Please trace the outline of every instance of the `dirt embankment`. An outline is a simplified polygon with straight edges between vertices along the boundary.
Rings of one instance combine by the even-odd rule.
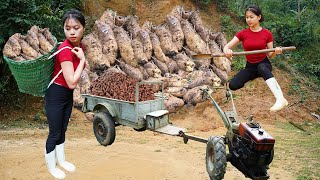
[[[112,1],[108,2],[108,1],[99,0],[97,1],[86,1],[84,4],[84,8],[86,15],[91,16],[100,17],[105,10],[109,8],[118,13],[119,15],[126,16],[130,14],[133,14],[139,17],[139,22],[142,23],[146,21],[150,21],[156,25],[160,25],[162,23],[166,20],[166,15],[176,6],[181,6],[188,10],[195,10],[199,8],[195,4],[196,1],[188,0],[161,0],[157,1],[149,0],[132,0]],[[211,3],[207,6],[203,6],[200,12],[203,20],[211,30],[216,31],[220,31],[220,16],[222,14],[218,12],[216,6]]]

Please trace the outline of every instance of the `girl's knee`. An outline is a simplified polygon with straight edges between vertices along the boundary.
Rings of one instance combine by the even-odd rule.
[[[261,73],[268,73],[272,71],[272,67],[271,64],[263,63],[262,63],[258,65],[257,68],[258,72]]]
[[[50,140],[55,142],[59,140],[59,138],[60,140],[62,135],[61,132],[57,132],[55,133],[50,133],[48,137],[49,140],[50,138]]]
[[[271,71],[271,67],[267,67],[269,66],[266,64],[259,64],[258,69],[258,74],[266,80],[272,77],[273,77],[273,75]]]
[[[243,84],[238,83],[233,81],[230,81],[229,86],[230,89],[233,90],[237,90],[243,87]]]

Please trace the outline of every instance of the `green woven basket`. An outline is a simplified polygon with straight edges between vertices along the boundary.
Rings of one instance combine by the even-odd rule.
[[[56,50],[57,46],[57,41],[55,37],[52,38],[55,40],[55,45],[49,53],[42,56],[34,60],[27,60],[18,62],[3,55],[4,59],[8,64],[11,71],[18,85],[19,91],[25,93],[37,96],[43,97],[47,88],[47,87],[51,80],[54,68],[54,57],[48,59],[49,56]]]

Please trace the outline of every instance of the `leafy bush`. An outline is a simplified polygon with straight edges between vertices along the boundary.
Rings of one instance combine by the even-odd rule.
[[[240,71],[240,70],[245,68],[246,64],[246,60],[243,56],[242,58],[240,57],[234,57],[232,61],[232,69],[236,71]]]
[[[221,24],[221,30],[227,34],[229,38],[230,36],[232,39],[234,35],[244,27],[237,25],[236,26],[233,22],[230,16],[226,15],[222,15],[220,18]]]

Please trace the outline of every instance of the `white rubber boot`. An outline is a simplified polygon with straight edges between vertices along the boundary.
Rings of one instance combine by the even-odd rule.
[[[55,150],[54,150],[47,154],[45,149],[45,158],[47,166],[47,167],[49,171],[52,175],[53,176],[58,179],[64,179],[66,175],[65,174],[62,170],[56,167],[56,163]]]
[[[62,167],[66,170],[70,172],[74,172],[76,168],[74,165],[66,161],[65,161],[64,144],[63,142],[62,144],[58,145],[56,145],[56,152],[57,164]]]
[[[276,111],[280,110],[284,107],[288,105],[288,101],[284,98],[282,91],[279,85],[274,77],[270,78],[265,81],[272,92],[276,99],[276,101],[274,105],[270,108],[270,111]]]

